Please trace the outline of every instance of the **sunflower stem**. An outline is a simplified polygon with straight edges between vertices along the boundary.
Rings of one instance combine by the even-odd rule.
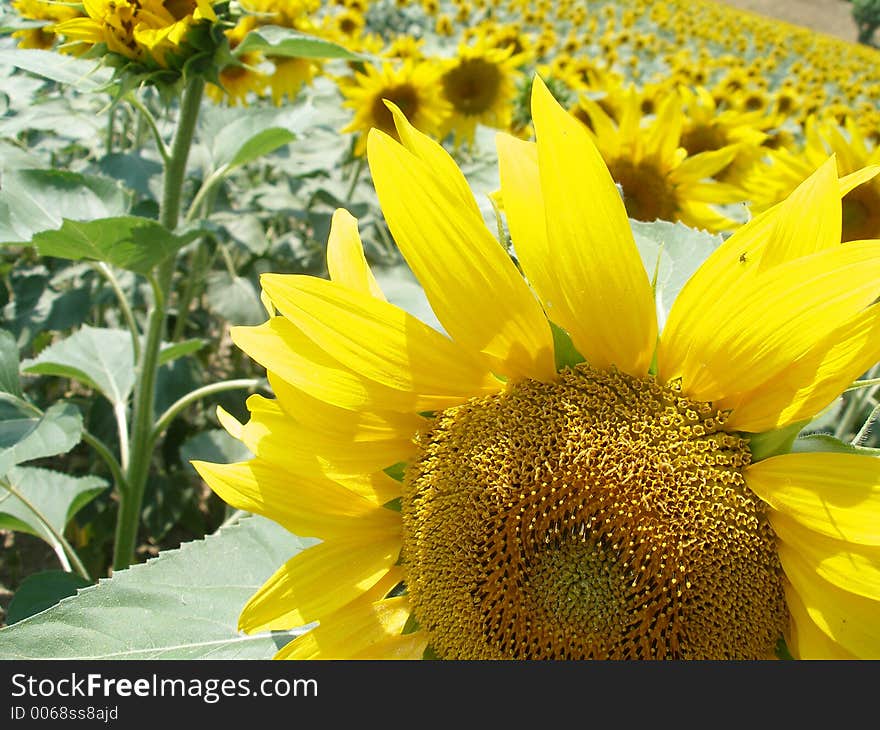
[[[175,259],[172,255],[159,265],[151,278],[154,296],[148,316],[147,331],[137,368],[137,376],[132,415],[131,442],[132,447],[126,475],[127,489],[120,493],[120,502],[116,528],[113,563],[115,570],[122,569],[133,563],[144,492],[149,475],[154,443],[155,393],[160,351],[166,324],[167,301],[174,273]],[[203,77],[195,76],[188,80],[181,99],[177,128],[164,169],[164,183],[159,220],[169,231],[174,231],[178,225],[186,166],[193,139],[205,84]]]

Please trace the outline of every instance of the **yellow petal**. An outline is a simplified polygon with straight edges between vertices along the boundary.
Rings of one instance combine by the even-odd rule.
[[[403,363],[404,371],[396,372],[389,368],[375,373],[383,382],[372,380],[354,372],[315,343],[285,317],[276,317],[257,327],[231,327],[231,335],[234,343],[270,372],[316,399],[345,409],[358,411],[373,408],[404,413],[416,413],[449,407],[459,404],[469,396],[482,394],[482,387],[470,389],[467,383],[458,383],[460,395],[443,395],[413,392],[395,387],[413,379],[407,363]],[[375,348],[384,351],[387,345],[381,340],[372,343]],[[487,390],[491,382],[486,376],[484,382]],[[464,366],[460,362],[455,365],[459,372]],[[457,385],[450,382],[450,389]]]
[[[700,400],[719,402],[724,398],[755,389],[782,372],[810,351],[844,322],[858,314],[877,297],[880,274],[880,242],[866,241],[850,243],[787,262],[756,276],[745,284],[736,301],[729,297],[725,301],[726,307],[713,306],[708,314],[691,326],[689,351],[680,369],[684,393]]]
[[[768,458],[748,467],[746,471],[747,486],[759,497],[773,508],[789,516],[805,527],[832,538],[863,545],[880,546],[880,459],[856,454],[828,453],[793,453]]]
[[[726,311],[728,299],[735,297],[755,275],[757,264],[776,224],[775,218],[778,208],[772,208],[753,219],[740,228],[714,251],[689,279],[674,301],[661,336],[657,354],[659,376],[665,382],[681,376],[683,363],[694,343],[690,333],[704,321],[713,321],[721,316],[718,312]]]
[[[558,289],[559,285],[554,272],[555,263],[551,257],[545,219],[538,164],[537,147],[534,142],[522,141],[508,134],[498,133],[496,139],[503,207],[513,245],[523,272],[541,300],[549,318],[568,331],[571,323],[566,321],[567,310],[559,310],[555,305],[561,298]]]
[[[323,430],[310,420],[309,412],[302,412],[299,420],[294,420],[274,402],[258,396],[247,399],[252,418],[241,429],[241,440],[256,456],[285,470],[293,475],[339,477],[377,471],[409,459],[418,450],[413,441],[416,430],[397,431],[394,424],[371,412],[353,413],[349,411],[340,411],[349,414],[349,420],[338,422],[333,430]]]
[[[239,621],[239,628],[246,633],[269,630],[281,630],[304,625],[315,620],[320,620],[356,598],[373,586],[387,574],[388,570],[398,559],[401,546],[401,538],[399,532],[384,536],[377,535],[371,540],[334,540],[311,547],[297,554],[278,570],[252,597],[242,611]]]
[[[421,161],[458,194],[461,202],[478,216],[481,216],[478,205],[465,177],[454,160],[441,145],[414,127],[397,106],[386,100],[385,104],[391,110],[401,144],[411,153]]]
[[[392,568],[373,586],[333,613],[322,616],[320,625],[290,642],[276,654],[275,659],[350,659],[354,653],[367,650],[387,637],[400,635],[410,613],[407,600],[393,599],[387,604],[385,597],[404,576],[400,568]]]
[[[792,629],[788,648],[794,658],[804,660],[851,660],[856,658],[820,629],[810,616],[800,597],[790,584],[786,582],[785,589],[786,599],[791,618]]]
[[[778,551],[783,569],[793,588],[801,599],[808,615],[820,630],[845,650],[862,659],[880,659],[880,602],[842,590],[821,578],[799,554],[785,543],[780,543]]]
[[[333,213],[327,247],[327,265],[331,280],[353,289],[367,293],[379,299],[386,299],[374,277],[365,258],[362,243],[359,235],[357,220],[347,211],[340,208]]]
[[[682,162],[670,173],[669,178],[673,183],[680,184],[690,182],[695,182],[711,177],[730,164],[740,151],[742,147],[738,143],[715,150],[698,153],[687,158]]]
[[[840,187],[838,182],[836,161],[833,155],[793,191],[781,204],[771,244],[766,247],[760,262],[759,271],[763,271],[786,261],[840,245],[842,221]]]
[[[661,104],[647,138],[646,146],[649,156],[656,159],[662,170],[673,167],[675,155],[680,143],[683,121],[681,100],[677,92],[673,90],[669,93]]]
[[[357,611],[339,611],[333,623],[327,622],[294,640],[296,644],[280,654],[276,658],[324,660],[344,659],[393,659],[397,657],[383,653],[392,650],[387,643],[402,638],[401,632],[410,614],[410,606],[406,597],[401,596],[375,602],[363,607],[359,606]],[[408,642],[412,642],[412,637],[407,635]],[[425,638],[417,636],[416,641]]]
[[[769,520],[779,540],[800,556],[818,576],[844,590],[875,600],[880,600],[880,547],[859,545],[830,538],[807,528],[782,512],[770,511]]]
[[[489,358],[493,369],[510,378],[529,377],[547,380],[555,375],[552,333],[539,303],[517,270],[510,257],[486,227],[479,213],[462,203],[456,181],[434,169],[382,132],[372,130],[368,142],[368,157],[375,186],[386,221],[405,259],[423,287],[432,309],[444,328],[456,342],[474,352],[482,352]]]
[[[814,345],[810,351],[758,388],[728,401],[723,399],[716,404],[723,408],[732,408],[733,412],[726,423],[726,428],[756,433],[776,429],[814,417],[832,402],[856,379],[880,359],[880,305],[873,305]]]
[[[595,367],[607,368],[613,365],[630,374],[640,376],[647,372],[655,349],[657,328],[655,307],[650,283],[634,241],[622,199],[602,158],[582,124],[560,106],[540,79],[536,78],[533,85],[532,109],[537,138],[540,177],[551,257],[556,269],[559,301],[550,301],[551,311],[564,313],[557,321],[567,329],[577,350]]]
[[[501,383],[486,370],[482,361],[469,356],[462,347],[398,307],[318,278],[299,275],[263,274],[261,282],[281,312],[323,350],[362,376],[396,390],[433,396],[463,398],[499,390]]]
[[[400,514],[379,506],[328,479],[292,476],[273,463],[258,458],[250,461],[228,464],[216,464],[200,461],[192,462],[198,473],[219,497],[235,508],[262,515],[277,522],[293,533],[303,537],[318,537],[324,539],[335,537],[353,537],[393,533],[399,525]]]
[[[869,165],[839,179],[840,192],[841,198],[851,191],[855,188],[875,178],[880,172],[880,166],[876,165]]]

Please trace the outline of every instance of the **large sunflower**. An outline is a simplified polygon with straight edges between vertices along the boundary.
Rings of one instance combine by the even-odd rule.
[[[281,649],[278,658],[655,658],[758,658],[770,656],[782,636],[797,657],[880,657],[880,460],[855,453],[753,453],[758,433],[791,426],[814,416],[880,357],[880,240],[840,244],[840,187],[833,165],[824,165],[785,202],[741,228],[714,252],[681,291],[659,336],[654,298],[618,192],[586,130],[537,81],[532,96],[537,143],[498,134],[502,201],[522,274],[485,226],[465,179],[448,154],[395,113],[400,142],[377,130],[369,135],[368,158],[385,219],[447,334],[440,333],[385,300],[366,263],[354,219],[337,211],[328,246],[329,280],[297,275],[264,275],[263,287],[277,313],[261,326],[234,328],[234,341],[267,369],[277,400],[252,395],[246,425],[224,415],[225,426],[254,452],[255,459],[237,464],[195,464],[201,475],[229,504],[273,518],[295,533],[323,540],[283,565],[244,607],[239,624],[247,633],[320,623]],[[580,357],[559,345],[570,338]]]
[[[713,232],[734,229],[738,223],[722,213],[715,205],[742,202],[743,193],[736,186],[715,181],[714,177],[733,162],[746,144],[742,142],[731,143],[719,148],[691,154],[682,146],[685,117],[680,96],[672,90],[658,104],[656,112],[645,125],[639,97],[631,88],[620,101],[619,120],[613,119],[601,105],[588,97],[583,97],[574,115],[587,125],[615,181],[620,184],[629,216],[642,221],[662,220],[677,221]]]

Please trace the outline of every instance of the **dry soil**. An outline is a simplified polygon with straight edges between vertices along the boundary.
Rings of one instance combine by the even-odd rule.
[[[857,42],[857,27],[852,17],[851,4],[845,0],[725,0],[724,4],[805,27],[852,42]]]

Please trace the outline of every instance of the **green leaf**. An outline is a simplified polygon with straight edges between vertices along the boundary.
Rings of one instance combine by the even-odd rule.
[[[329,59],[362,60],[363,56],[352,52],[342,46],[324,39],[301,33],[292,29],[279,26],[265,25],[249,32],[233,52],[238,58],[247,53],[256,51],[271,56]]]
[[[77,380],[101,392],[114,406],[126,403],[134,385],[134,360],[130,333],[124,330],[84,326],[72,335],[45,348],[36,358],[22,362],[22,372],[26,373],[67,377]]]
[[[249,163],[286,145],[293,141],[296,137],[293,133],[286,129],[279,127],[273,127],[259,132],[239,147],[229,164],[229,168],[231,168]]]
[[[247,278],[238,276],[232,277],[227,271],[216,271],[209,273],[206,277],[205,299],[212,311],[229,321],[233,325],[255,325],[264,322],[267,318],[267,314],[262,304],[258,293],[252,282]]]
[[[55,546],[57,542],[47,525],[60,535],[67,524],[77,512],[108,486],[106,480],[93,476],[75,478],[59,472],[33,467],[13,467],[6,476],[7,485],[0,481],[0,529],[11,529],[29,533]]]
[[[0,53],[0,65],[11,65],[50,80],[71,86],[82,91],[94,91],[105,87],[112,77],[112,70],[100,67],[96,62],[81,59],[68,55],[45,50],[33,49],[2,49]]]
[[[249,110],[249,113],[233,109],[222,114],[216,113],[210,116],[201,123],[202,129],[210,143],[211,156],[215,169],[228,171],[288,144],[296,138],[288,126],[293,122],[292,115],[285,110],[273,109]]]
[[[155,265],[176,253],[179,249],[200,232],[192,231],[186,236],[177,236],[155,220],[133,216],[121,216],[88,221],[64,220],[59,230],[43,230],[32,238],[40,255],[76,260],[85,259],[103,261],[117,267],[141,274],[148,274]]]
[[[238,659],[267,659],[303,629],[244,635],[237,631],[238,614],[249,598],[285,561],[315,541],[295,537],[275,523],[260,517],[247,517],[205,539],[184,544],[180,549],[167,551],[144,564],[122,570],[37,615],[0,630],[0,659]]]
[[[47,570],[27,576],[19,586],[7,609],[6,620],[7,625],[11,625],[40,612],[56,604],[63,598],[75,595],[78,589],[87,587],[90,583],[77,574],[59,570]]]
[[[96,176],[90,176],[63,170],[38,170],[9,171],[5,176],[0,194],[0,243],[29,243],[35,233],[59,228],[64,220],[85,221],[121,215],[128,211],[131,196],[114,180]]]
[[[0,330],[0,391],[19,397],[23,397],[19,376],[19,351],[15,337],[8,330]]]
[[[176,343],[163,343],[159,356],[159,364],[160,366],[182,357],[192,354],[200,350],[207,344],[206,340],[196,338],[192,338]]]
[[[68,452],[81,440],[82,428],[82,415],[74,405],[67,403],[56,403],[45,412],[42,417],[18,418],[0,421],[0,476],[7,474],[15,465],[36,459],[52,456]]]
[[[722,242],[722,236],[691,228],[680,222],[661,221],[645,222],[630,219],[636,244],[642,257],[643,262],[650,279],[657,273],[655,296],[661,328],[674,301],[682,287],[702,263]]]

